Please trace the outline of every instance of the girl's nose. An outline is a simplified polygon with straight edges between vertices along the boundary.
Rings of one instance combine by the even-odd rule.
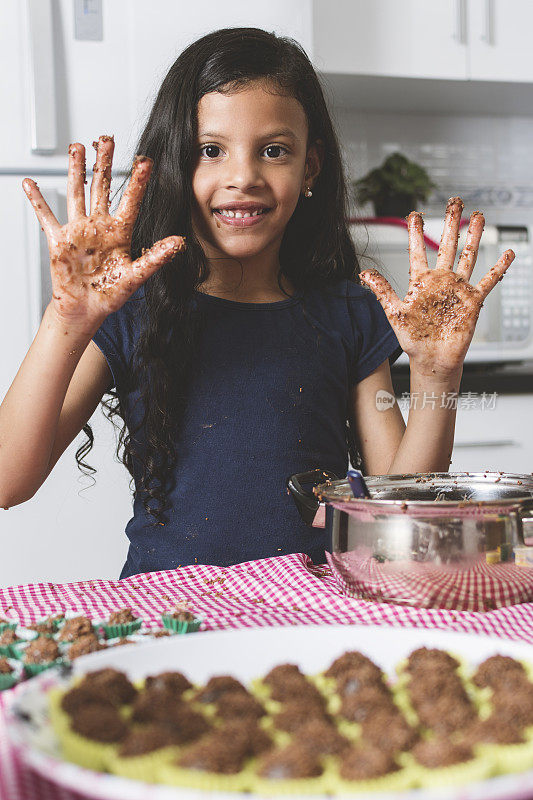
[[[228,164],[226,176],[226,188],[233,189],[237,189],[244,192],[253,188],[264,186],[264,179],[262,175],[261,166],[253,157],[245,156],[232,158]]]

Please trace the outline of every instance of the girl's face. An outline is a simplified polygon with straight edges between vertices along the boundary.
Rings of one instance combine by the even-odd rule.
[[[198,136],[196,162],[193,177],[194,208],[193,213],[193,228],[208,258],[226,255],[240,260],[262,255],[276,260],[284,231],[303,190],[312,185],[319,171],[319,157],[316,145],[307,146],[308,128],[304,110],[296,99],[278,94],[263,81],[258,81],[230,94],[215,92],[203,96],[198,105]]]

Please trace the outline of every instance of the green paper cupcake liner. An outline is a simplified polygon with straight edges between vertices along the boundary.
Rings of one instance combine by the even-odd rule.
[[[105,639],[124,638],[138,630],[139,630],[142,625],[142,619],[138,619],[133,622],[124,624],[110,625],[102,624],[95,626],[96,629],[100,628],[104,629]]]
[[[168,615],[162,615],[161,618],[163,625],[166,629],[178,634],[184,634],[196,632],[198,631],[203,620],[199,618],[195,618],[189,622],[175,619]]]
[[[16,630],[17,626],[17,622],[0,622],[0,634],[4,632],[4,631],[8,629],[12,630]]]
[[[42,664],[24,664],[24,670],[27,677],[30,678],[35,676],[49,669],[63,665],[65,663],[62,657],[51,662]]]
[[[243,792],[248,791],[253,782],[253,774],[248,766],[236,775],[225,775],[204,772],[182,768],[174,764],[165,764],[160,766],[157,775],[157,782],[171,786],[192,788],[207,791]]]
[[[113,774],[134,780],[143,781],[149,783],[155,782],[158,778],[159,772],[161,768],[172,763],[176,758],[180,749],[176,746],[171,746],[143,755],[128,757],[121,757],[118,753],[118,748],[109,758],[107,764],[108,770]]]
[[[17,674],[15,672],[7,674],[0,674],[0,692],[4,690],[12,688],[17,682],[18,678]]]

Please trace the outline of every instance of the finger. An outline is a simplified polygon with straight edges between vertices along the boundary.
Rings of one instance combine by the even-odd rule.
[[[457,275],[467,281],[469,281],[475,266],[477,258],[480,240],[483,232],[485,221],[483,214],[476,210],[471,216],[467,234],[466,243],[462,251],[457,268]]]
[[[422,273],[428,270],[428,265],[423,230],[423,219],[420,212],[412,211],[407,218],[407,223],[409,238],[409,269],[410,283],[420,277]]]
[[[101,214],[106,215],[109,211],[109,198],[111,179],[111,171],[114,148],[114,140],[112,136],[103,135],[99,137],[98,142],[93,142],[96,152],[96,161],[93,170],[93,177],[91,185],[90,202],[91,214]]]
[[[163,265],[174,258],[177,253],[186,249],[186,245],[185,238],[180,236],[170,236],[156,243],[142,254],[137,260],[132,263],[133,271],[138,285],[143,283]]]
[[[436,268],[453,270],[457,248],[461,216],[464,206],[462,199],[459,197],[454,197],[449,199],[446,210],[444,226],[436,263]]]
[[[58,232],[61,227],[42,195],[36,183],[32,179],[24,178],[22,185],[24,190],[34,210],[42,228],[47,236]]]
[[[396,315],[400,308],[401,302],[387,280],[381,274],[375,270],[365,270],[360,276],[361,281],[370,288],[380,303],[390,323],[396,319]]]
[[[136,156],[133,166],[132,175],[119,203],[115,217],[122,220],[132,226],[137,216],[150,176],[153,165],[152,159],[144,156]]]
[[[498,281],[501,281],[506,271],[513,261],[515,257],[514,251],[509,249],[502,255],[498,261],[478,283],[475,288],[482,294],[484,299],[494,287]]]
[[[85,187],[86,173],[85,150],[83,145],[79,143],[74,143],[69,146],[68,155],[69,153],[67,192],[67,209],[69,221],[85,216]]]

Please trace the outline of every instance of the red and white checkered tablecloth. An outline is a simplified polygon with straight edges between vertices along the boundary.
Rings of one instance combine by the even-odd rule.
[[[436,609],[421,609],[367,601],[345,596],[328,566],[314,566],[304,554],[294,554],[241,564],[227,568],[197,565],[170,571],[143,574],[120,581],[95,580],[59,585],[43,583],[0,589],[0,615],[27,624],[49,615],[64,612],[85,614],[99,620],[118,608],[128,605],[149,625],[160,622],[160,614],[176,603],[186,602],[204,621],[204,629],[240,628],[259,626],[334,623],[380,624],[399,627],[439,628],[463,632],[490,634],[533,643],[533,603],[522,604],[485,613]],[[2,710],[8,691],[0,694],[0,800],[77,800],[83,796],[60,790],[24,768],[8,742]]]

